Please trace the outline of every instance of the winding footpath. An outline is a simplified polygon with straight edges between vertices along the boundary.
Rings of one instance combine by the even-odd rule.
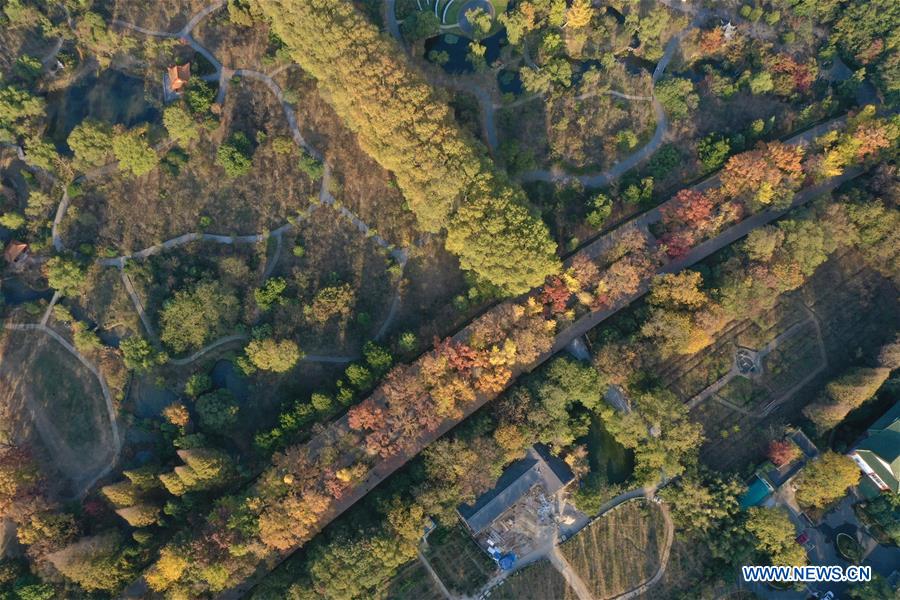
[[[521,182],[569,183],[577,181],[588,188],[604,187],[647,160],[660,148],[669,130],[669,121],[664,109],[656,97],[638,96],[610,90],[598,92],[589,92],[575,98],[581,100],[601,94],[606,94],[632,101],[651,101],[656,121],[656,127],[653,135],[647,143],[606,170],[594,174],[572,175],[558,167],[528,171],[518,177]],[[541,95],[532,96],[507,105],[495,102],[490,92],[476,82],[462,76],[431,82],[437,85],[473,95],[481,106],[482,127],[487,145],[493,154],[499,146],[499,142],[496,124],[496,111],[501,108],[513,106],[536,99]],[[687,32],[704,18],[705,12],[701,11],[696,14],[691,26],[675,35],[666,45],[663,56],[656,65],[652,78],[654,84],[661,78]],[[384,18],[388,31],[405,50],[409,51],[403,39],[396,16],[396,0],[384,0]]]

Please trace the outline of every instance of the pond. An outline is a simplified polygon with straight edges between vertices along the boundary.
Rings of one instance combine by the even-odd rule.
[[[511,94],[518,96],[522,94],[523,90],[523,85],[519,70],[511,70],[503,69],[497,75],[499,90],[504,94]]]
[[[633,451],[626,448],[616,441],[612,435],[605,427],[601,419],[592,415],[590,428],[586,440],[589,453],[589,461],[592,472],[605,473],[608,482],[612,484],[625,483],[633,473],[635,461]]]
[[[449,74],[457,74],[473,73],[474,69],[467,59],[471,39],[462,36],[451,34],[445,34],[425,40],[425,50],[426,58],[433,51],[446,54],[448,59],[441,67]],[[505,30],[502,30],[480,42],[486,48],[485,59],[489,65],[499,58],[501,49],[507,43]]]
[[[18,277],[11,277],[0,281],[0,295],[2,295],[4,303],[8,305],[19,305],[44,299],[48,301],[53,297],[53,291],[49,288],[45,290],[35,290]]]
[[[235,399],[242,403],[248,398],[250,389],[249,383],[246,377],[237,371],[236,367],[232,361],[223,359],[218,361],[214,366],[211,373],[211,377],[214,387],[218,389],[226,389],[233,395]]]
[[[159,117],[159,110],[147,100],[145,92],[145,81],[114,69],[107,69],[98,75],[94,74],[85,77],[73,86],[51,93],[47,99],[49,128],[49,136],[60,151],[68,151],[66,139],[73,128],[84,119],[88,117],[110,123],[131,127],[140,123],[156,121]]]

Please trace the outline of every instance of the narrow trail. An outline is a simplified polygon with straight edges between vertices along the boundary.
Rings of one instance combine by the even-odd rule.
[[[646,144],[608,169],[597,173],[580,175],[571,175],[559,167],[533,170],[520,175],[519,180],[523,182],[543,181],[550,183],[566,183],[576,181],[589,188],[604,187],[648,159],[660,148],[669,130],[669,121],[664,109],[655,97],[639,96],[609,90],[601,92],[592,92],[581,95],[576,99],[585,99],[596,95],[607,94],[633,101],[652,101],[656,123],[654,134]],[[468,79],[457,77],[431,83],[474,95],[481,107],[482,126],[487,144],[492,153],[496,151],[499,144],[496,123],[496,110],[537,99],[541,96],[533,96],[508,105],[495,102],[491,94],[482,86]],[[657,64],[652,77],[654,85],[662,76],[689,28],[675,36],[667,43],[663,56]],[[396,16],[396,0],[384,0],[385,21],[390,34],[406,49]],[[695,27],[702,17],[697,14],[691,27]]]
[[[562,554],[555,544],[547,556],[550,562],[563,577],[566,581],[571,589],[575,592],[579,600],[595,600],[588,587],[582,579]]]
[[[5,328],[12,330],[27,332],[32,331],[39,331],[51,337],[78,360],[97,380],[101,389],[109,422],[113,446],[113,451],[109,463],[105,466],[88,481],[80,482],[80,488],[75,495],[79,498],[83,497],[93,486],[96,482],[110,472],[117,463],[122,446],[122,441],[119,430],[114,402],[108,386],[105,379],[100,372],[98,368],[85,357],[71,344],[54,330],[43,322],[39,324],[27,324],[11,323],[5,324]]]
[[[661,511],[663,517],[666,530],[666,541],[660,556],[660,564],[655,574],[648,580],[642,584],[624,593],[614,597],[612,600],[630,600],[643,594],[659,582],[665,574],[668,564],[675,535],[675,528],[668,507],[663,503],[658,505]]]

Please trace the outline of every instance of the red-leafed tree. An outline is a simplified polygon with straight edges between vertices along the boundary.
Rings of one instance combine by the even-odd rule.
[[[689,230],[684,230],[665,234],[661,237],[660,242],[665,245],[666,254],[672,258],[679,258],[687,254],[693,246],[695,241],[693,232]]]
[[[348,411],[348,422],[351,428],[355,430],[361,430],[365,429],[372,430],[377,430],[382,429],[385,425],[385,417],[381,408],[377,407],[371,399],[367,399]]]
[[[564,312],[571,297],[572,293],[561,279],[557,276],[549,277],[543,288],[541,294],[541,303],[549,307],[553,313],[557,313]]]
[[[789,440],[772,440],[769,445],[767,451],[767,455],[773,464],[779,467],[789,463],[798,458],[800,454],[800,450],[796,444]]]
[[[710,219],[714,208],[714,203],[708,195],[691,189],[684,189],[679,191],[672,202],[667,204],[662,211],[663,221],[668,228],[687,227],[703,229]]]

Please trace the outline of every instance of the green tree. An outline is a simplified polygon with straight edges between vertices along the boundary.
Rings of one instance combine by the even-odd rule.
[[[237,421],[239,406],[233,396],[228,390],[221,389],[201,396],[196,400],[195,405],[201,428],[205,430],[217,433],[226,433]]]
[[[239,304],[236,297],[217,283],[206,282],[198,284],[194,289],[177,291],[173,297],[164,303],[160,318],[162,329],[161,340],[175,352],[182,352],[191,348],[198,349],[212,337],[222,333],[234,324],[238,316]]]
[[[119,132],[114,135],[111,143],[113,152],[118,162],[119,170],[125,173],[129,173],[137,178],[149,173],[155,168],[159,161],[156,151],[151,147],[144,136],[145,128],[137,128]]]
[[[730,154],[731,147],[728,139],[715,134],[711,134],[700,140],[697,147],[698,157],[705,173],[713,172],[723,166]]]
[[[156,351],[147,340],[139,336],[133,336],[123,339],[120,343],[119,347],[122,353],[126,367],[139,373],[146,373],[154,367],[165,363],[169,358],[163,353]]]
[[[795,528],[786,511],[780,508],[753,507],[748,510],[749,514],[746,526],[747,530],[755,536],[757,549],[766,554],[770,559],[773,565],[801,566],[807,564],[806,551],[795,541],[796,535]]]
[[[668,77],[661,80],[655,85],[654,94],[671,118],[675,120],[686,118],[699,105],[699,97],[695,91],[693,84],[689,79]]]
[[[416,11],[411,15],[404,19],[401,28],[404,38],[410,41],[415,41],[432,37],[439,34],[440,30],[440,20],[431,10],[424,10],[422,11]]]
[[[258,340],[253,340],[246,346],[245,351],[249,360],[258,369],[280,373],[286,372],[293,368],[303,356],[296,342],[289,340],[283,340],[277,341],[270,338]]]
[[[822,508],[827,506],[832,502],[844,496],[848,488],[858,484],[860,477],[860,471],[854,461],[848,457],[831,451],[826,451],[816,460],[808,464],[798,476],[794,483],[796,490],[796,499],[801,505]]]
[[[282,295],[288,285],[283,278],[269,278],[263,286],[254,290],[254,296],[257,306],[263,311],[268,311],[272,306],[281,304],[285,301]]]
[[[466,12],[465,17],[471,26],[473,34],[476,40],[486,37],[491,31],[493,24],[493,20],[490,14],[481,7],[470,9]]]
[[[851,585],[847,590],[848,597],[854,600],[900,600],[900,587],[893,589],[888,581],[883,577],[877,573],[872,573],[872,579],[868,582]]]
[[[195,373],[189,377],[185,384],[184,394],[192,398],[196,398],[212,389],[212,381],[209,375],[202,373]]]
[[[191,113],[200,117],[206,116],[210,111],[215,99],[216,93],[214,89],[207,83],[198,77],[192,77],[188,83],[184,95],[184,99]]]
[[[54,256],[48,260],[45,266],[45,271],[50,287],[61,293],[63,295],[73,297],[80,294],[85,282],[85,269],[81,264],[73,259],[58,256]]]
[[[316,294],[311,304],[304,308],[304,314],[314,322],[323,324],[336,316],[348,317],[356,300],[356,294],[348,283],[321,288]]]
[[[73,167],[77,170],[85,170],[103,165],[110,161],[113,135],[112,127],[99,121],[91,119],[85,119],[72,130],[67,139],[67,144],[74,154]]]
[[[131,557],[123,538],[117,531],[109,531],[99,535],[84,539],[60,552],[51,555],[47,558],[61,574],[89,592],[99,591],[112,592],[116,591],[135,576],[137,564]]]
[[[28,91],[12,86],[0,87],[0,142],[7,142],[14,141],[17,137],[29,134],[33,129],[38,119],[44,116],[45,106],[45,101],[41,98],[33,95]]]
[[[252,160],[253,150],[249,140],[245,134],[241,132],[234,132],[227,141],[222,143],[217,150],[217,162],[225,171],[228,176],[233,178],[245,175],[252,169]]]
[[[613,204],[611,199],[606,194],[598,193],[592,198],[591,205],[592,209],[587,216],[587,223],[592,227],[598,229],[602,227],[611,214],[613,209]]]
[[[18,230],[24,227],[26,223],[26,219],[22,214],[12,211],[14,212],[7,212],[1,215],[0,216],[0,226],[2,226],[13,231]]]
[[[163,122],[170,137],[177,142],[183,144],[187,144],[199,138],[199,127],[189,113],[180,106],[174,105],[165,109],[163,117]]]

